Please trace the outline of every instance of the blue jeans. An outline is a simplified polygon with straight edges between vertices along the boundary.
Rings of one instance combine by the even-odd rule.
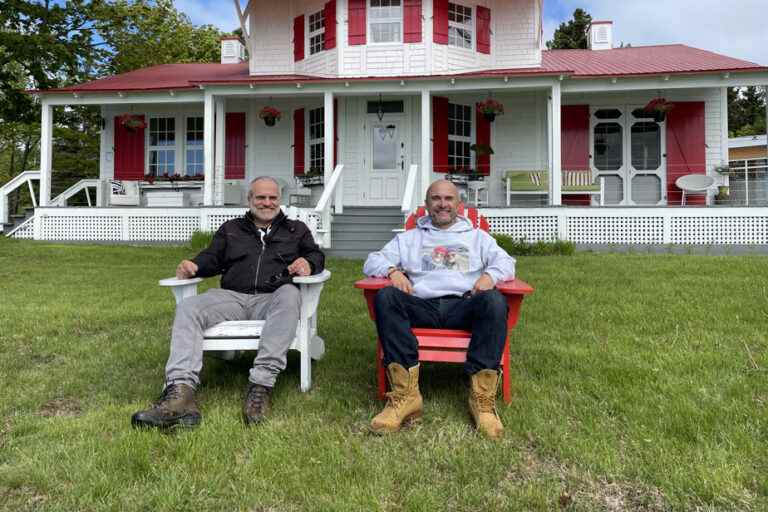
[[[377,331],[384,353],[384,364],[398,363],[407,369],[418,364],[418,342],[410,329],[415,327],[471,330],[472,334],[464,368],[466,373],[470,375],[484,369],[498,369],[507,337],[507,303],[503,295],[495,289],[479,293],[468,298],[456,297],[447,297],[424,299],[407,294],[393,287],[386,287],[375,295],[375,310]]]

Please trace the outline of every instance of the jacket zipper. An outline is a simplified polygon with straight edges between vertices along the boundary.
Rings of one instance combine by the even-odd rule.
[[[255,288],[254,293],[258,293],[258,281],[260,272],[260,268],[263,256],[266,250],[265,232],[258,228],[258,231],[260,236],[260,240],[262,244],[262,250],[259,256],[257,263],[255,282],[254,284]]]

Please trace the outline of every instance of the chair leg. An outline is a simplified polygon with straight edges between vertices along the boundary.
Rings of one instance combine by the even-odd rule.
[[[306,392],[310,390],[312,377],[311,376],[311,359],[309,347],[305,347],[305,349],[300,352],[300,389],[302,392]]]
[[[385,400],[386,386],[387,386],[386,381],[385,369],[383,365],[383,350],[380,341],[377,340],[377,352],[376,359],[378,388],[377,391],[378,398],[381,400]]]

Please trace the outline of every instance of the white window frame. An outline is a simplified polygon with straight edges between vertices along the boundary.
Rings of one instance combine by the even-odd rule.
[[[452,155],[450,149],[450,142],[459,143],[467,143],[472,146],[475,130],[473,112],[472,106],[460,103],[449,102],[449,110],[448,119],[449,123],[448,134],[448,157],[449,167],[452,157],[454,161],[454,167],[460,167],[455,165],[456,153]],[[460,135],[451,135],[450,130],[451,120],[463,122],[468,122],[470,126],[470,136]],[[463,112],[468,112],[468,119],[455,117],[451,117],[450,112],[452,106],[461,108]],[[460,166],[469,169],[474,169],[471,149],[467,156],[461,155],[459,158],[466,159],[467,163]]]
[[[324,45],[325,22],[324,15],[324,7],[319,10],[306,16],[307,22],[307,29],[306,27],[307,39],[306,43],[308,50],[310,56],[318,54],[325,50]],[[312,42],[313,38],[320,36],[320,48],[315,51]],[[319,17],[320,19],[320,27],[318,28],[312,29],[313,23],[313,17]]]
[[[150,114],[146,134],[146,148],[147,146],[145,175],[152,174],[152,155],[154,151],[172,152],[174,157],[173,174],[168,173],[168,176],[175,175],[179,175],[179,168],[180,162],[178,156],[179,137],[178,136],[179,123],[177,121],[177,116],[165,114]],[[161,133],[172,133],[174,138],[174,145],[151,145],[152,137],[152,121],[157,119],[173,120],[174,128],[172,131],[165,130]],[[167,169],[165,170],[153,176],[163,176]],[[167,167],[166,163],[163,167]]]
[[[472,6],[456,2],[449,2],[448,7],[448,16],[449,20],[448,35],[448,45],[455,48],[459,48],[474,51],[476,47],[476,9]],[[451,6],[456,7],[460,7],[469,11],[470,23],[461,23],[451,20]],[[454,41],[452,44],[452,29],[457,30],[463,30],[468,32],[471,38],[470,46],[459,45],[455,43],[456,39],[459,39],[458,36],[454,36]]]
[[[404,36],[404,11],[403,0],[367,0],[367,30],[368,34],[367,41],[373,45],[397,45],[402,44]],[[372,25],[385,24],[392,24],[399,23],[399,31],[397,35],[397,40],[391,41],[375,41]],[[374,19],[373,13],[375,9],[390,8],[399,7],[399,15]],[[373,2],[384,3],[398,2],[398,6],[374,6]]]
[[[307,172],[318,168],[324,171],[324,157],[325,159],[324,148],[324,108],[323,106],[312,109],[308,109],[308,114],[306,120],[306,128],[307,132],[306,139],[306,157],[305,161],[309,163],[306,168]],[[313,165],[312,152],[313,146],[317,146],[323,155],[319,160],[315,159],[316,164]],[[312,138],[313,126],[319,127],[316,131],[323,135],[318,138]],[[316,121],[313,124],[313,113]]]
[[[201,114],[189,114],[184,117],[184,128],[183,135],[184,133],[183,146],[183,170],[185,176],[195,176],[204,174],[204,155],[201,162],[198,163],[201,165],[200,173],[190,174],[189,167],[188,150],[197,150],[204,153],[204,138],[199,139],[199,144],[190,144],[187,137],[189,130],[188,125],[189,119],[200,119],[202,124],[200,131],[203,136],[204,137],[204,116]]]

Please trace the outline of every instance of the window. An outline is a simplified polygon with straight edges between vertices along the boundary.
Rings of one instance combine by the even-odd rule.
[[[472,42],[473,29],[472,8],[452,3],[448,3],[448,18],[449,22],[448,35],[448,45],[469,49],[473,49],[473,40]]]
[[[370,40],[374,43],[396,43],[402,41],[402,25],[403,13],[401,5],[401,0],[370,0],[369,18],[370,20],[369,26]]]
[[[309,163],[310,172],[318,169],[322,171],[324,168],[324,108],[320,108],[309,110],[309,150],[310,154]]]
[[[472,138],[472,110],[471,106],[448,103],[448,164],[450,169],[467,169],[471,168],[471,156],[470,149]]]
[[[202,175],[204,171],[203,130],[203,117],[188,117],[186,121],[186,176]]]
[[[150,118],[149,135],[149,174],[154,176],[171,175],[176,173],[175,158],[176,147],[175,130],[175,118],[171,117],[154,117]]]
[[[324,10],[321,10],[309,16],[309,31],[308,29],[310,56],[320,52],[324,49],[324,34],[325,30],[324,15]]]

